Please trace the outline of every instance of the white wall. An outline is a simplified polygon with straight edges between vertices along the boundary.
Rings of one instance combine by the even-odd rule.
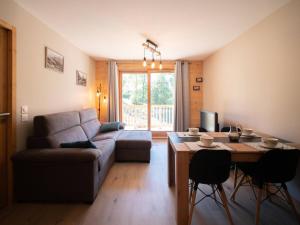
[[[0,18],[15,26],[17,31],[17,112],[17,151],[24,149],[26,138],[31,133],[33,116],[40,114],[45,114],[71,110],[75,110],[87,107],[94,106],[94,102],[95,62],[87,55],[67,41],[36,18],[19,6],[14,1],[8,0],[0,0]],[[44,67],[45,46],[47,46],[63,55],[65,60],[64,73],[55,72]],[[87,82],[87,87],[79,86],[76,85],[76,69],[88,73]],[[20,122],[20,109],[22,105],[27,105],[29,109],[30,122]]]
[[[218,112],[221,119],[221,123],[228,121],[238,121],[243,125],[260,131],[295,142],[300,143],[300,26],[300,0],[292,1],[239,37],[231,43],[208,58],[204,62],[204,109]],[[296,179],[289,185],[294,197],[300,201],[300,165],[299,167]]]
[[[265,132],[292,141],[300,143],[300,91],[299,87],[300,81],[300,1],[295,0],[288,4],[242,35],[224,48],[218,51],[204,61],[204,77],[205,81],[204,90],[204,108],[210,110],[216,111],[220,113],[221,121],[238,121],[245,125],[260,131]]]

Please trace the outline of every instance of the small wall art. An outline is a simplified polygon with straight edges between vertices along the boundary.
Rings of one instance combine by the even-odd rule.
[[[78,70],[76,72],[76,84],[82,86],[86,86],[87,84],[87,74]]]
[[[45,47],[45,68],[47,68],[63,73],[64,71],[64,56],[47,47]]]
[[[193,91],[200,91],[200,86],[193,86]]]

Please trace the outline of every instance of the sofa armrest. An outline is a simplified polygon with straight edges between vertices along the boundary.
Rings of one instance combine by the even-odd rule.
[[[71,202],[77,201],[93,202],[97,194],[99,187],[99,181],[100,165],[99,160],[100,154],[100,150],[94,149],[88,149],[59,148],[55,149],[41,149],[27,150],[16,153],[12,158],[14,170],[14,190],[16,201],[30,201]]]
[[[94,161],[99,158],[101,153],[100,150],[96,149],[90,149],[68,148],[57,148],[55,149],[36,149],[26,150],[18,152],[12,157],[12,161],[15,162],[21,162],[19,161],[28,162],[37,162],[41,163],[48,162],[53,162],[57,163],[64,162],[62,163],[71,162],[75,162],[73,163],[82,162],[89,162]]]

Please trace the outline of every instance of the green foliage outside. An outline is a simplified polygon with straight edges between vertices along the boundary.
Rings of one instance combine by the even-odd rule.
[[[147,74],[124,74],[122,82],[122,94],[124,103],[139,105],[147,104]],[[151,103],[154,105],[170,105],[174,103],[174,90],[175,80],[173,74],[159,74],[155,75],[152,75],[151,79]]]

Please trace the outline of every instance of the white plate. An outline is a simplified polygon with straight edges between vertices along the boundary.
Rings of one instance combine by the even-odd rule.
[[[277,143],[277,145],[273,147],[268,146],[263,143],[260,143],[259,146],[264,148],[271,149],[282,149],[282,144],[281,143]]]
[[[253,133],[249,135],[247,135],[242,133],[241,137],[249,138],[253,138],[258,136],[254,133]]]
[[[193,133],[188,133],[189,136],[201,136],[201,134],[199,132],[195,134]]]
[[[211,143],[213,144],[209,146],[205,146],[202,142],[199,141],[197,144],[201,147],[206,148],[215,148],[219,146],[215,143]]]

